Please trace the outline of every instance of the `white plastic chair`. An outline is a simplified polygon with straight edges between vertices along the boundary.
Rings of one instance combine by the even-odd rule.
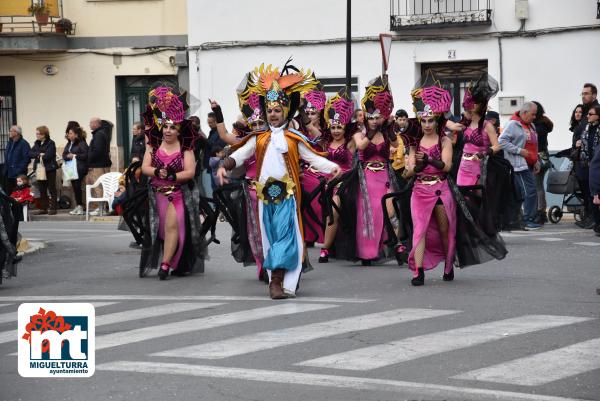
[[[109,212],[112,212],[112,205],[114,198],[114,193],[118,190],[119,180],[122,174],[118,172],[109,172],[111,173],[106,173],[99,177],[93,185],[86,185],[86,221],[89,221],[89,202],[107,202],[108,204]],[[103,194],[102,198],[92,198],[92,189],[97,187],[102,184]]]

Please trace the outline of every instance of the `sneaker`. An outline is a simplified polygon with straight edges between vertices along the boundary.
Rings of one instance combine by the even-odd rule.
[[[93,210],[88,214],[91,216],[99,216],[100,214],[100,208],[97,208]]]
[[[80,205],[68,213],[71,215],[82,215],[84,214],[83,207]]]
[[[528,231],[532,231],[541,229],[542,227],[541,225],[533,222],[527,222],[524,227],[525,230]]]

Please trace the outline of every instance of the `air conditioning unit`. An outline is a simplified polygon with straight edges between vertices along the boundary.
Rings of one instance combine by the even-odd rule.
[[[187,67],[188,65],[188,52],[186,51],[176,51],[175,56],[175,66],[182,67]]]

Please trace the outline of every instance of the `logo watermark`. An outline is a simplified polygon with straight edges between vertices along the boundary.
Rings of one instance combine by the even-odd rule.
[[[24,303],[19,306],[18,313],[18,372],[23,377],[89,377],[94,374],[95,366],[95,310],[93,305],[88,303]]]

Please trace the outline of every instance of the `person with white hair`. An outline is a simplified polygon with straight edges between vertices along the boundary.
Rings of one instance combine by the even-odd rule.
[[[534,222],[537,211],[537,194],[534,173],[538,172],[540,168],[540,164],[537,160],[537,144],[534,151],[529,149],[527,143],[537,143],[537,138],[535,128],[533,122],[537,113],[537,105],[533,102],[525,102],[515,114],[510,119],[499,138],[499,143],[503,150],[505,159],[509,161],[513,167],[514,173],[515,190],[523,203],[523,221],[525,230],[536,230],[541,228],[541,225]]]
[[[4,157],[5,163],[4,172],[5,184],[4,188],[7,194],[10,194],[16,186],[16,178],[20,175],[27,174],[27,168],[30,162],[29,154],[30,150],[30,144],[22,137],[22,128],[17,125],[10,126],[9,135],[9,140],[6,148]]]

